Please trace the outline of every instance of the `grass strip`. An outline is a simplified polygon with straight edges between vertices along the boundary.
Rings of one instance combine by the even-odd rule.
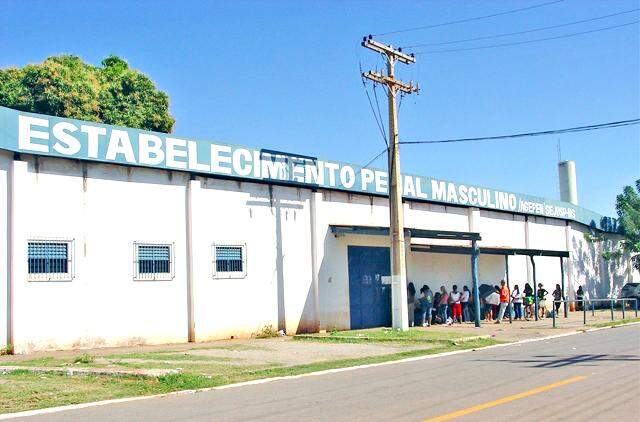
[[[335,360],[285,367],[273,367],[257,369],[253,367],[238,367],[233,370],[222,371],[209,375],[190,373],[169,374],[156,377],[130,376],[79,375],[46,374],[17,370],[0,375],[0,413],[14,412],[117,398],[166,393],[174,391],[215,387],[228,384],[265,378],[290,376],[325,370],[385,362],[457,350],[473,349],[499,343],[492,339],[480,339],[457,344],[443,344],[427,349],[410,350],[391,354],[358,358]]]
[[[621,320],[610,321],[606,322],[591,324],[588,326],[595,328],[611,327],[616,326],[623,325],[636,322],[640,322],[640,317],[636,318],[632,318]]]
[[[420,344],[420,343],[432,345],[445,344],[456,345],[465,342],[488,338],[489,336],[462,337],[453,339],[427,339],[400,337],[389,337],[385,338],[373,337],[335,336],[301,335],[295,335],[292,339],[302,341],[311,341],[331,343],[386,343],[409,344]]]

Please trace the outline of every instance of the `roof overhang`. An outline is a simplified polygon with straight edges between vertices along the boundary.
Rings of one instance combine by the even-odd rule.
[[[481,240],[480,234],[476,232],[466,232],[435,230],[429,230],[410,228],[405,228],[405,236],[412,238],[425,238],[432,239],[477,241]],[[372,235],[389,236],[389,227],[373,226],[341,225],[330,225],[330,231],[335,235],[344,235],[348,234],[357,235]]]
[[[566,251],[552,250],[513,248],[483,247],[479,247],[479,254],[504,255],[543,256],[550,257],[561,257],[568,258],[570,253]],[[460,246],[434,245],[411,245],[411,252],[439,253],[456,254],[461,254],[472,255],[472,248],[468,247]]]

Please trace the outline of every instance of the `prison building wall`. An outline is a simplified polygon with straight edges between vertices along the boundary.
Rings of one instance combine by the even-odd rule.
[[[7,344],[11,333],[17,354],[39,350],[186,342],[189,338],[190,312],[195,341],[250,336],[268,327],[290,334],[328,329],[350,329],[348,247],[353,245],[389,247],[387,236],[333,235],[331,225],[388,226],[388,200],[380,196],[189,175],[184,172],[29,155],[0,152],[0,320],[0,343]],[[418,229],[474,231],[481,233],[480,247],[570,250],[565,273],[570,292],[582,283],[591,295],[600,297],[617,291],[625,282],[638,278],[622,257],[603,262],[601,252],[617,248],[622,237],[603,233],[601,242],[587,242],[588,226],[563,220],[418,201],[404,201],[405,226]],[[407,246],[407,281],[450,289],[453,284],[471,286],[470,256],[411,251],[411,245],[437,244],[435,240],[410,239]],[[34,280],[27,267],[29,241],[58,240],[71,246],[71,280]],[[136,248],[140,245],[170,245],[171,275],[165,279],[145,279],[136,276]],[[504,255],[479,255],[479,283],[497,284],[505,275]],[[243,271],[233,274],[217,272],[214,254],[218,246],[243,249]],[[537,278],[550,292],[560,280],[559,258],[535,257]],[[508,257],[511,285],[532,282],[531,262],[524,256]],[[7,322],[10,311],[13,316],[11,328]]]

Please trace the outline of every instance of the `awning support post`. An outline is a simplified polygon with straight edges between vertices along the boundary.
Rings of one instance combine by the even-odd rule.
[[[536,271],[534,256],[533,255],[529,255],[529,257],[531,261],[533,277],[533,281],[534,287],[533,285],[534,293],[534,305],[535,321],[538,321],[538,311],[539,307],[538,300],[537,288]]]
[[[478,271],[478,257],[479,251],[476,240],[472,240],[471,268],[472,281],[473,287],[473,292],[475,316],[475,327],[480,327],[480,299],[479,294]]]
[[[505,255],[505,262],[506,282],[509,293],[508,308],[507,308],[509,316],[509,322],[512,323],[512,306],[511,291],[509,273],[508,255]]]

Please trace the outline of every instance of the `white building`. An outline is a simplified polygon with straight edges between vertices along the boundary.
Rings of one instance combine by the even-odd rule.
[[[388,225],[386,172],[288,154],[226,145],[0,108],[0,295],[0,344],[11,345],[17,354],[37,350],[195,341],[248,336],[269,325],[291,333],[381,325],[390,323],[388,289],[380,279],[389,273],[388,236],[380,235]],[[410,231],[437,230],[480,233],[479,280],[493,285],[505,277],[505,253],[508,257],[510,284],[533,283],[534,272],[529,257],[511,253],[570,252],[563,265],[567,296],[572,297],[579,284],[594,298],[615,294],[624,283],[638,277],[623,257],[605,262],[600,252],[614,248],[621,237],[615,233],[615,222],[568,203],[409,175],[404,177],[405,225]],[[432,287],[471,284],[468,242],[407,237],[408,281]],[[561,279],[560,257],[535,256],[535,276],[550,292]]]

